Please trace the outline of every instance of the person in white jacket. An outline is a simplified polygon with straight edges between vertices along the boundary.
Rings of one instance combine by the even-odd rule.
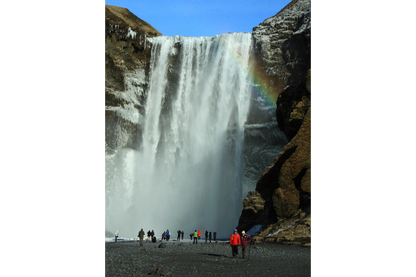
[[[115,233],[115,242],[117,242],[118,234],[118,229]]]

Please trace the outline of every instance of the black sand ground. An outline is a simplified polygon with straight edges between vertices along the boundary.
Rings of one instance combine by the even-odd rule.
[[[311,247],[305,247],[271,243],[261,243],[251,245],[249,255],[243,260],[241,246],[237,258],[232,258],[231,248],[229,244],[224,242],[207,244],[202,240],[197,244],[192,244],[189,239],[182,242],[165,242],[166,248],[159,248],[160,242],[153,243],[145,242],[143,247],[139,247],[139,242],[106,242],[105,251],[105,266],[106,276],[147,276],[162,267],[164,271],[163,276],[311,276]]]

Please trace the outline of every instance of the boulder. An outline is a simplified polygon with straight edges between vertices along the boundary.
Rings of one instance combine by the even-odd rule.
[[[304,245],[309,243],[310,247],[311,237],[311,215],[302,218],[301,214],[303,213],[299,209],[295,214],[295,215],[287,219],[269,225],[257,235],[253,236],[253,241],[258,242],[281,242],[287,244],[293,244]]]
[[[149,273],[149,275],[156,276],[163,276],[165,275],[165,271],[162,267],[158,267],[154,272]]]

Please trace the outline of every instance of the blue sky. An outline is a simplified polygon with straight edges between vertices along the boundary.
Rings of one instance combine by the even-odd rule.
[[[252,28],[258,25],[268,18],[274,15],[278,12],[290,2],[290,0],[214,0],[210,1],[202,0],[180,0],[174,1],[162,0],[156,1],[144,0],[106,0],[105,4],[126,8],[138,17],[150,24],[165,36],[176,36],[174,35],[198,37],[199,36],[213,36],[230,32],[252,32]]]

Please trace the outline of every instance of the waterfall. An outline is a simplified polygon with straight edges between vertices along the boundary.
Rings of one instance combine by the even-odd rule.
[[[249,81],[248,74],[249,59],[252,43],[250,33],[232,33],[211,37],[159,37],[148,39],[152,44],[150,71],[148,89],[141,95],[143,111],[138,121],[140,126],[140,139],[135,149],[120,149],[114,154],[106,157],[106,230],[119,230],[121,236],[135,237],[140,229],[155,231],[158,238],[168,228],[176,239],[176,230],[184,230],[186,239],[195,230],[218,232],[220,237],[225,237],[236,227],[242,208],[242,177],[245,123],[249,112],[252,85]]]

